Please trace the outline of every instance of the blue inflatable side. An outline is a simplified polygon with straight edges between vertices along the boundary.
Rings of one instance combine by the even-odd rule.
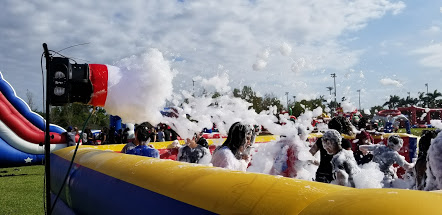
[[[70,173],[69,178],[63,191],[58,201],[63,201],[77,214],[183,214],[214,214],[214,213],[169,197],[140,187],[117,178],[112,177],[81,165],[75,164]],[[52,192],[58,192],[69,165],[69,161],[54,154],[51,154],[51,188]],[[171,184],[172,187],[177,185]]]
[[[18,166],[29,165],[42,164],[44,159],[44,155],[39,155],[26,153],[18,150],[14,148],[7,143],[2,139],[0,137],[0,167]]]
[[[8,100],[15,108],[21,114],[34,125],[44,132],[45,128],[45,120],[39,115],[30,110],[29,106],[22,100],[16,96],[15,92],[11,85],[5,80],[4,80],[2,75],[0,72],[0,90],[3,94]],[[50,132],[62,133],[66,131],[62,128],[54,125],[50,125]]]

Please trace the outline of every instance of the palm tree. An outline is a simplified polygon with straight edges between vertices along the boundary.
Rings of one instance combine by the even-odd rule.
[[[428,105],[428,107],[433,108],[435,107],[437,102],[437,98],[442,96],[442,93],[441,93],[436,90],[432,93],[428,93],[426,97],[427,97]]]
[[[390,109],[396,108],[400,102],[400,97],[396,95],[391,96],[390,94],[390,97],[388,101],[383,104],[383,106],[387,106]]]

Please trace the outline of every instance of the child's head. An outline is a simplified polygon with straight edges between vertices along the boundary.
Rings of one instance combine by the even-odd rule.
[[[397,135],[393,135],[389,137],[387,142],[387,146],[396,151],[398,151],[402,148],[403,144],[403,142],[402,138],[401,138]]]
[[[335,154],[341,150],[342,148],[341,143],[342,145],[342,137],[340,133],[336,130],[332,129],[330,129],[326,131],[322,137],[322,141],[324,149],[326,150],[328,154]]]

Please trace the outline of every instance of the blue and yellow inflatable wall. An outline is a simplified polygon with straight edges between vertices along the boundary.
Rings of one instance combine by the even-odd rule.
[[[394,189],[357,189],[321,183],[255,173],[232,171],[226,169],[160,159],[116,153],[111,149],[103,150],[98,147],[80,147],[76,157],[74,167],[69,174],[68,181],[60,196],[62,202],[58,203],[54,209],[56,214],[201,214],[356,214],[442,214],[442,193]],[[58,150],[51,154],[51,169],[52,192],[58,192],[64,178],[74,151],[74,146]]]

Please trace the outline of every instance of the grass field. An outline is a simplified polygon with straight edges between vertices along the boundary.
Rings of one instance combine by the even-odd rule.
[[[0,168],[0,214],[5,215],[9,215],[24,214],[28,215],[35,214],[44,214],[44,208],[43,204],[45,200],[44,195],[44,165],[39,165],[37,166],[30,166],[6,168]]]
[[[411,131],[412,134],[416,136],[421,136],[423,130],[435,130],[435,128],[412,128]],[[398,133],[406,133],[406,130],[404,129],[400,129],[399,128]]]

